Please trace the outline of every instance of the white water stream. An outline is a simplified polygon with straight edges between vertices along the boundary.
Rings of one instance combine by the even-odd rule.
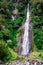
[[[24,30],[23,39],[22,48],[21,55],[27,55],[29,52],[29,24],[30,20],[29,17],[30,19],[29,15],[30,17],[29,8],[29,3],[28,5],[27,12],[26,21],[24,26]]]

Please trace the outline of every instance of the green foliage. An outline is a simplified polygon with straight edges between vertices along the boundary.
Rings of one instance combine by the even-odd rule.
[[[14,58],[15,60],[17,58],[17,54],[13,52],[15,51],[14,48],[16,49],[17,47],[17,42],[18,44],[17,40],[18,42],[17,35],[18,34],[21,32],[18,32],[18,30],[24,20],[26,16],[24,15],[26,15],[26,11],[27,1],[23,1],[23,0],[22,1],[18,1],[18,2],[15,0],[0,0],[0,56],[1,60],[6,61],[4,62],[8,61],[9,61],[9,60]],[[12,12],[16,7],[18,10],[18,12],[15,19],[13,20],[11,19],[12,13]],[[21,5],[22,5],[22,6],[21,7]]]
[[[17,31],[19,30],[19,29],[23,21],[24,23],[26,16],[26,10],[28,2],[28,0],[17,0],[19,1],[13,0],[0,0],[0,59],[6,62],[7,61],[9,61],[11,59],[16,59],[17,58],[17,54],[15,53],[14,52],[14,48],[17,48],[18,39],[17,38],[17,34],[21,33]],[[32,32],[33,35],[32,37],[33,39],[32,38],[33,43],[32,41],[33,44],[32,45],[34,46],[34,50],[37,49],[37,48],[42,50],[43,48],[43,1],[41,0],[29,0],[30,6],[31,19],[32,29],[33,34]],[[15,19],[13,21],[12,18],[11,20],[12,12],[16,7],[18,10],[18,12]],[[21,56],[21,60],[24,60],[26,58],[22,57]],[[38,56],[43,58],[43,55],[40,55]],[[33,47],[32,48],[33,50]]]
[[[17,41],[16,36],[18,32],[17,31],[19,27],[20,27],[23,20],[23,18],[18,16],[19,17],[15,17],[17,18],[13,21],[12,19],[8,19],[5,27],[8,28],[9,32],[8,38],[12,41],[12,43],[8,45],[11,47],[11,48],[17,44]]]
[[[13,10],[15,7],[15,2],[14,2],[11,0],[7,1],[9,0],[1,0],[0,3],[0,13],[5,15],[5,19],[6,18],[10,17],[9,18],[11,17],[11,14]]]
[[[10,60],[9,59],[11,56],[11,54],[9,50],[8,49],[7,43],[2,40],[0,40],[0,59],[3,60],[4,60],[6,56],[6,60]]]
[[[35,59],[39,59],[43,60],[43,50],[38,50],[40,51],[35,51],[30,53],[29,56],[29,58],[30,60]]]
[[[42,6],[43,2],[42,0],[35,0],[37,1],[33,0],[35,1],[31,0],[31,7],[30,5],[31,13],[31,22],[32,26],[33,34],[34,43],[38,49],[43,49],[43,28],[42,30],[43,26],[43,11],[42,13],[43,9],[43,4]]]

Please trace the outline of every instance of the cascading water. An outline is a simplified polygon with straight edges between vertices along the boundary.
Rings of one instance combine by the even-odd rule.
[[[29,15],[30,17],[29,13],[30,15],[29,10],[29,5],[28,3],[27,14],[26,21],[24,26],[24,30],[23,39],[22,48],[21,55],[27,55],[29,52],[29,24],[30,20],[29,17],[30,19]]]

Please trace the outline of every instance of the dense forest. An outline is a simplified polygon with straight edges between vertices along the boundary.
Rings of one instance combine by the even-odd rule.
[[[17,46],[19,38],[19,37],[22,33],[24,31],[20,30],[19,30],[23,23],[24,25],[26,18],[26,12],[28,11],[26,11],[28,3],[29,3],[30,15],[30,22],[32,34],[31,33],[32,37],[31,46],[31,51],[29,55],[30,55],[30,57],[34,58],[34,56],[37,58],[42,59],[43,59],[43,0],[0,0],[0,59],[5,62],[8,61],[15,59],[20,56],[17,54]],[[14,10],[17,10],[17,13],[15,14]],[[14,19],[13,21],[12,17],[13,15]],[[33,54],[37,54],[35,55]],[[23,57],[22,58],[23,60]]]

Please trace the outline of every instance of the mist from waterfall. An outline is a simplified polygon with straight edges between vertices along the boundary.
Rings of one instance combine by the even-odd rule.
[[[29,10],[29,3],[28,5],[27,12],[26,21],[24,25],[24,30],[23,39],[22,48],[21,55],[27,55],[29,52],[29,24],[30,20],[29,17],[30,19],[29,15],[30,17],[29,13],[30,15]]]

